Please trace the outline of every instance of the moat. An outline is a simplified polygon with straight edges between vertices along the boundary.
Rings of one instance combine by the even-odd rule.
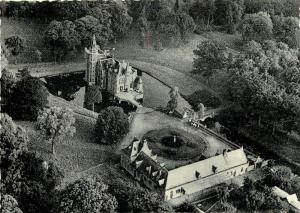
[[[84,74],[71,74],[68,76],[64,76],[50,77],[46,78],[46,86],[51,94],[62,98],[66,100],[79,106],[83,106],[84,100],[85,87],[86,83],[84,79]],[[146,73],[139,73],[142,77],[144,87],[144,91],[143,106],[151,108],[165,107],[169,99],[169,94],[170,88],[161,82]],[[95,111],[98,112],[104,107],[107,106],[107,102],[105,106],[105,100],[103,103],[95,106]],[[130,111],[134,109],[126,103],[121,103],[121,105],[125,111]],[[187,105],[187,103],[184,99],[180,97],[180,101]],[[105,94],[102,94],[104,101],[105,99]],[[113,102],[108,104],[113,105]]]

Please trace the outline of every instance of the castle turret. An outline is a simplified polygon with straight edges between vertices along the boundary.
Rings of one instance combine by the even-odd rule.
[[[93,35],[92,41],[92,45],[90,49],[85,48],[85,51],[87,55],[87,67],[86,71],[85,78],[88,83],[92,85],[96,83],[96,67],[99,55],[99,52],[100,48],[97,44],[95,35]]]

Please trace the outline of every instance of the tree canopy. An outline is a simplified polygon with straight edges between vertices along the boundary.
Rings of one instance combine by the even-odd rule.
[[[21,153],[28,150],[27,149],[28,137],[25,131],[25,130],[20,127],[15,125],[12,119],[6,114],[1,113],[1,118],[0,122],[1,130],[1,141],[0,145],[1,155],[1,160],[2,176],[4,176],[6,170],[7,170],[9,166],[15,162],[19,155]]]
[[[107,192],[108,187],[101,179],[96,177],[94,178],[89,177],[85,179],[80,179],[69,185],[61,192],[59,210],[61,212],[67,213],[76,212],[88,212],[92,213],[101,212],[113,212],[117,209],[118,205],[117,201],[114,196],[113,196]]]
[[[194,68],[194,72],[198,73],[206,77],[210,77],[211,76],[218,70],[222,70],[227,67],[230,61],[230,54],[227,47],[223,42],[216,40],[206,40],[199,43],[197,47],[198,48],[193,51],[196,57],[194,60],[193,66]]]
[[[246,14],[243,19],[241,23],[241,30],[242,36],[245,41],[250,41],[252,40],[260,42],[265,40],[272,39],[273,35],[273,24],[271,18],[269,14],[265,12],[257,12],[259,13],[251,14]]]
[[[193,32],[195,25],[193,19],[185,12],[179,9],[176,13],[172,10],[168,9],[161,9],[157,14],[156,20],[155,23],[155,31],[158,37],[161,41],[164,47],[165,46],[170,46],[174,47],[179,45],[181,41],[186,41],[187,37]]]
[[[17,35],[13,36],[12,36],[8,38],[6,38],[4,43],[7,48],[10,49],[12,55],[16,56],[23,52],[25,48],[25,40],[19,36]]]
[[[21,119],[34,120],[37,118],[39,110],[43,109],[48,103],[47,97],[49,95],[47,90],[39,79],[35,78],[27,77],[29,78],[24,78],[17,82],[12,94],[10,98],[8,103],[9,107],[9,113],[12,117]]]
[[[16,79],[12,73],[5,69],[0,73],[2,74],[1,77],[0,82],[1,80],[1,96],[4,97],[8,98],[11,95],[16,84]]]
[[[129,129],[129,125],[128,116],[124,113],[123,109],[119,107],[111,106],[101,110],[98,116],[97,122],[95,130],[96,135],[97,139],[100,143],[109,144],[113,144],[119,142],[119,141],[124,135],[128,133]]]
[[[134,185],[128,182],[126,182],[120,179],[112,180],[109,186],[109,192],[116,197],[118,202],[120,211],[129,212],[160,212],[158,213],[167,212],[173,212],[172,207],[165,203],[161,197],[155,192],[150,192],[143,188]]]
[[[1,196],[4,196],[2,197],[1,198],[1,209],[2,213],[22,213],[21,209],[18,207],[18,203],[15,198],[14,199],[11,195],[5,194]]]
[[[263,121],[268,125],[272,127],[278,126],[287,130],[292,129],[299,125],[300,99],[299,94],[293,90],[289,90],[287,89],[289,85],[297,84],[299,77],[299,70],[298,72],[299,62],[298,56],[299,54],[299,50],[289,49],[287,45],[271,41],[267,41],[262,44],[252,41],[245,45],[245,55],[241,56],[232,66],[232,78],[229,86],[231,93],[232,100],[241,106],[249,118],[253,119],[258,118],[259,125]]]
[[[236,27],[240,22],[244,13],[244,0],[216,0],[216,6],[215,19],[215,23],[222,25],[226,30],[229,33],[235,33],[236,29]]]
[[[55,146],[56,144],[61,142],[63,138],[67,137],[68,136],[73,136],[76,130],[74,125],[75,123],[75,119],[72,110],[59,107],[52,107],[50,108],[46,108],[42,110],[44,111],[40,111],[37,120],[37,125],[41,133],[45,138],[51,142],[52,146],[52,152],[55,156]]]
[[[54,55],[64,56],[67,53],[76,50],[82,50],[86,47],[90,46],[92,36],[95,35],[98,44],[103,48],[108,42],[113,41],[126,35],[132,20],[124,6],[113,1],[106,2],[105,0],[100,2],[83,3],[75,2],[62,3],[62,5],[58,12],[64,12],[71,17],[58,21],[55,20],[50,23],[45,32],[44,40],[52,49]],[[78,13],[75,11],[81,11]]]
[[[197,24],[202,20],[206,23],[212,23],[214,19],[214,15],[216,10],[215,1],[216,0],[204,0],[200,1],[200,0],[194,2],[189,9],[189,13],[193,18]]]
[[[54,20],[49,25],[45,33],[45,41],[52,49],[52,53],[56,58],[57,56],[60,58],[68,52],[70,51],[74,51],[80,45],[80,41],[78,33],[76,30],[76,28],[75,24],[71,21],[66,20],[61,22]]]
[[[28,136],[26,131],[15,125],[11,118],[5,114],[1,114],[1,148],[0,146],[1,153],[1,186],[0,188],[1,194],[8,194],[13,196],[18,201],[20,210],[21,208],[23,212],[43,212],[47,213],[53,210],[55,201],[54,196],[54,189],[61,181],[63,175],[59,169],[52,163],[46,162],[34,153],[27,151]],[[12,208],[16,205],[11,201]]]
[[[179,95],[179,91],[178,87],[174,87],[172,88],[171,88],[169,93],[170,99],[167,104],[167,109],[168,111],[173,113],[176,109],[178,105],[178,100],[180,93]]]
[[[300,21],[299,18],[294,17],[274,16],[272,18],[273,25],[273,29],[274,37],[275,37],[277,41],[283,42],[287,44],[291,47],[294,48],[299,47],[300,44],[298,43],[297,42],[297,29]]]

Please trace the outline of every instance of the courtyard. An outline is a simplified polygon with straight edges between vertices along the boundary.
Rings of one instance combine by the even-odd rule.
[[[208,132],[204,132],[202,129],[198,129],[189,125],[182,120],[178,118],[170,116],[161,112],[154,110],[150,108],[139,108],[136,112],[132,113],[131,117],[130,130],[128,134],[124,138],[121,142],[118,147],[118,151],[125,148],[130,145],[130,144],[135,137],[139,139],[143,138],[146,133],[152,130],[165,129],[178,129],[183,131],[195,138],[199,137],[198,139],[201,143],[203,139],[207,145],[207,146],[204,152],[203,151],[203,156],[207,157],[212,157],[217,153],[221,153],[225,149],[229,149],[233,148],[218,139],[212,136]]]

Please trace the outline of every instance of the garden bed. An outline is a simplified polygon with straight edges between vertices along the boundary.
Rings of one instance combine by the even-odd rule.
[[[201,156],[206,149],[207,145],[204,140],[200,137],[189,133],[183,130],[172,128],[163,128],[165,129],[153,130],[148,132],[142,137],[147,140],[149,145],[150,149],[152,149],[153,153],[158,155],[158,156],[173,160],[186,160]]]

